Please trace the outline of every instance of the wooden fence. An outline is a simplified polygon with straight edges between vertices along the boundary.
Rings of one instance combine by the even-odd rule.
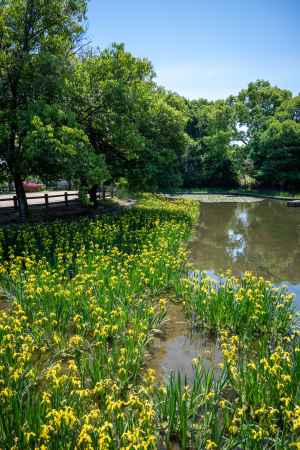
[[[44,206],[47,210],[51,206],[59,205],[64,204],[65,206],[69,206],[71,202],[76,201],[74,200],[79,200],[79,192],[72,193],[66,192],[62,194],[50,194],[46,193],[42,195],[38,196],[33,196],[27,197],[29,207],[36,206]],[[2,206],[3,208],[11,208],[18,210],[18,200],[16,195],[12,196],[13,197],[0,198],[0,210]],[[114,190],[113,188],[108,192],[104,190],[97,192],[97,199],[104,199],[107,197],[114,197]],[[11,205],[8,206],[6,205],[3,207],[1,204],[3,202],[7,202]],[[55,198],[59,201],[50,201]]]

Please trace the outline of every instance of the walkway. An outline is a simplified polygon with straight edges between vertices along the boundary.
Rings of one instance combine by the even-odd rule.
[[[44,195],[47,194],[49,195],[48,203],[56,203],[61,201],[65,201],[63,197],[51,197],[57,195],[63,195],[68,192],[68,199],[73,200],[78,195],[78,191],[40,191],[41,192],[29,193],[26,194],[28,203],[30,205],[45,205]],[[0,208],[14,207],[13,200],[14,194],[4,194],[0,196]],[[12,199],[5,201],[1,201],[1,199]],[[41,198],[35,198],[37,197],[43,197]]]

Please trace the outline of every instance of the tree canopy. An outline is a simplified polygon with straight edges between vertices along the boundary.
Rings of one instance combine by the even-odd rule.
[[[85,0],[54,0],[50,2],[45,0],[1,0],[0,30],[0,112],[1,122],[0,145],[0,157],[14,180],[19,201],[21,212],[26,214],[26,200],[22,183],[25,177],[36,174],[41,175],[46,167],[50,169],[50,174],[58,168],[59,174],[64,161],[87,145],[87,140],[78,128],[73,114],[65,111],[64,97],[65,81],[72,73],[70,58],[79,43],[84,31],[84,23],[87,4]]]
[[[228,186],[235,185],[237,181],[233,163],[231,155],[232,151],[231,142],[234,135],[234,121],[232,108],[224,101],[209,102],[204,100],[190,102],[189,114],[189,118],[187,126],[187,131],[192,139],[188,149],[185,164],[185,185],[190,187],[209,186]]]

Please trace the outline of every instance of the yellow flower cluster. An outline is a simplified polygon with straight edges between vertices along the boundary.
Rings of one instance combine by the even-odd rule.
[[[153,400],[155,373],[143,371],[144,354],[154,332],[166,315],[166,301],[162,296],[166,288],[181,277],[186,255],[182,244],[197,214],[198,205],[185,201],[169,202],[154,196],[144,196],[137,207],[118,216],[106,216],[92,220],[84,218],[76,222],[59,221],[46,225],[28,225],[0,230],[0,283],[5,295],[4,309],[0,316],[0,448],[49,450],[54,448],[95,449],[156,449],[159,436]]]

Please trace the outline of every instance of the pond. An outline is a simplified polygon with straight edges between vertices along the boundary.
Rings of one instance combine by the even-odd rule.
[[[147,366],[155,370],[158,379],[161,383],[167,380],[171,373],[179,373],[186,379],[189,384],[194,380],[194,370],[192,364],[193,358],[200,358],[203,369],[212,369],[217,375],[221,373],[219,365],[222,361],[222,354],[216,339],[206,333],[192,330],[188,321],[185,317],[181,304],[176,304],[169,302],[167,309],[167,322],[163,327],[162,334],[154,339],[150,351],[147,363]]]
[[[271,281],[276,285],[286,285],[290,291],[295,294],[295,307],[300,310],[300,208],[290,208],[286,206],[286,202],[273,200],[261,200],[245,198],[223,197],[212,197],[206,196],[202,199],[199,221],[194,230],[192,239],[189,243],[190,259],[194,269],[206,272],[214,278],[229,268],[236,276],[248,270]],[[168,304],[168,321],[160,338],[156,338],[149,357],[148,366],[154,368],[160,381],[166,381],[171,372],[180,372],[191,383],[193,376],[192,359],[197,357],[201,359],[203,367],[211,369],[217,374],[222,357],[218,343],[213,337],[197,332],[192,332],[180,305]]]
[[[291,208],[286,206],[286,202],[274,200],[248,202],[202,203],[199,221],[194,231],[193,238],[190,242],[191,261],[195,269],[206,271],[213,276],[230,268],[236,276],[248,270],[271,281],[276,285],[286,285],[291,292],[295,294],[295,307],[300,310],[300,208]]]

